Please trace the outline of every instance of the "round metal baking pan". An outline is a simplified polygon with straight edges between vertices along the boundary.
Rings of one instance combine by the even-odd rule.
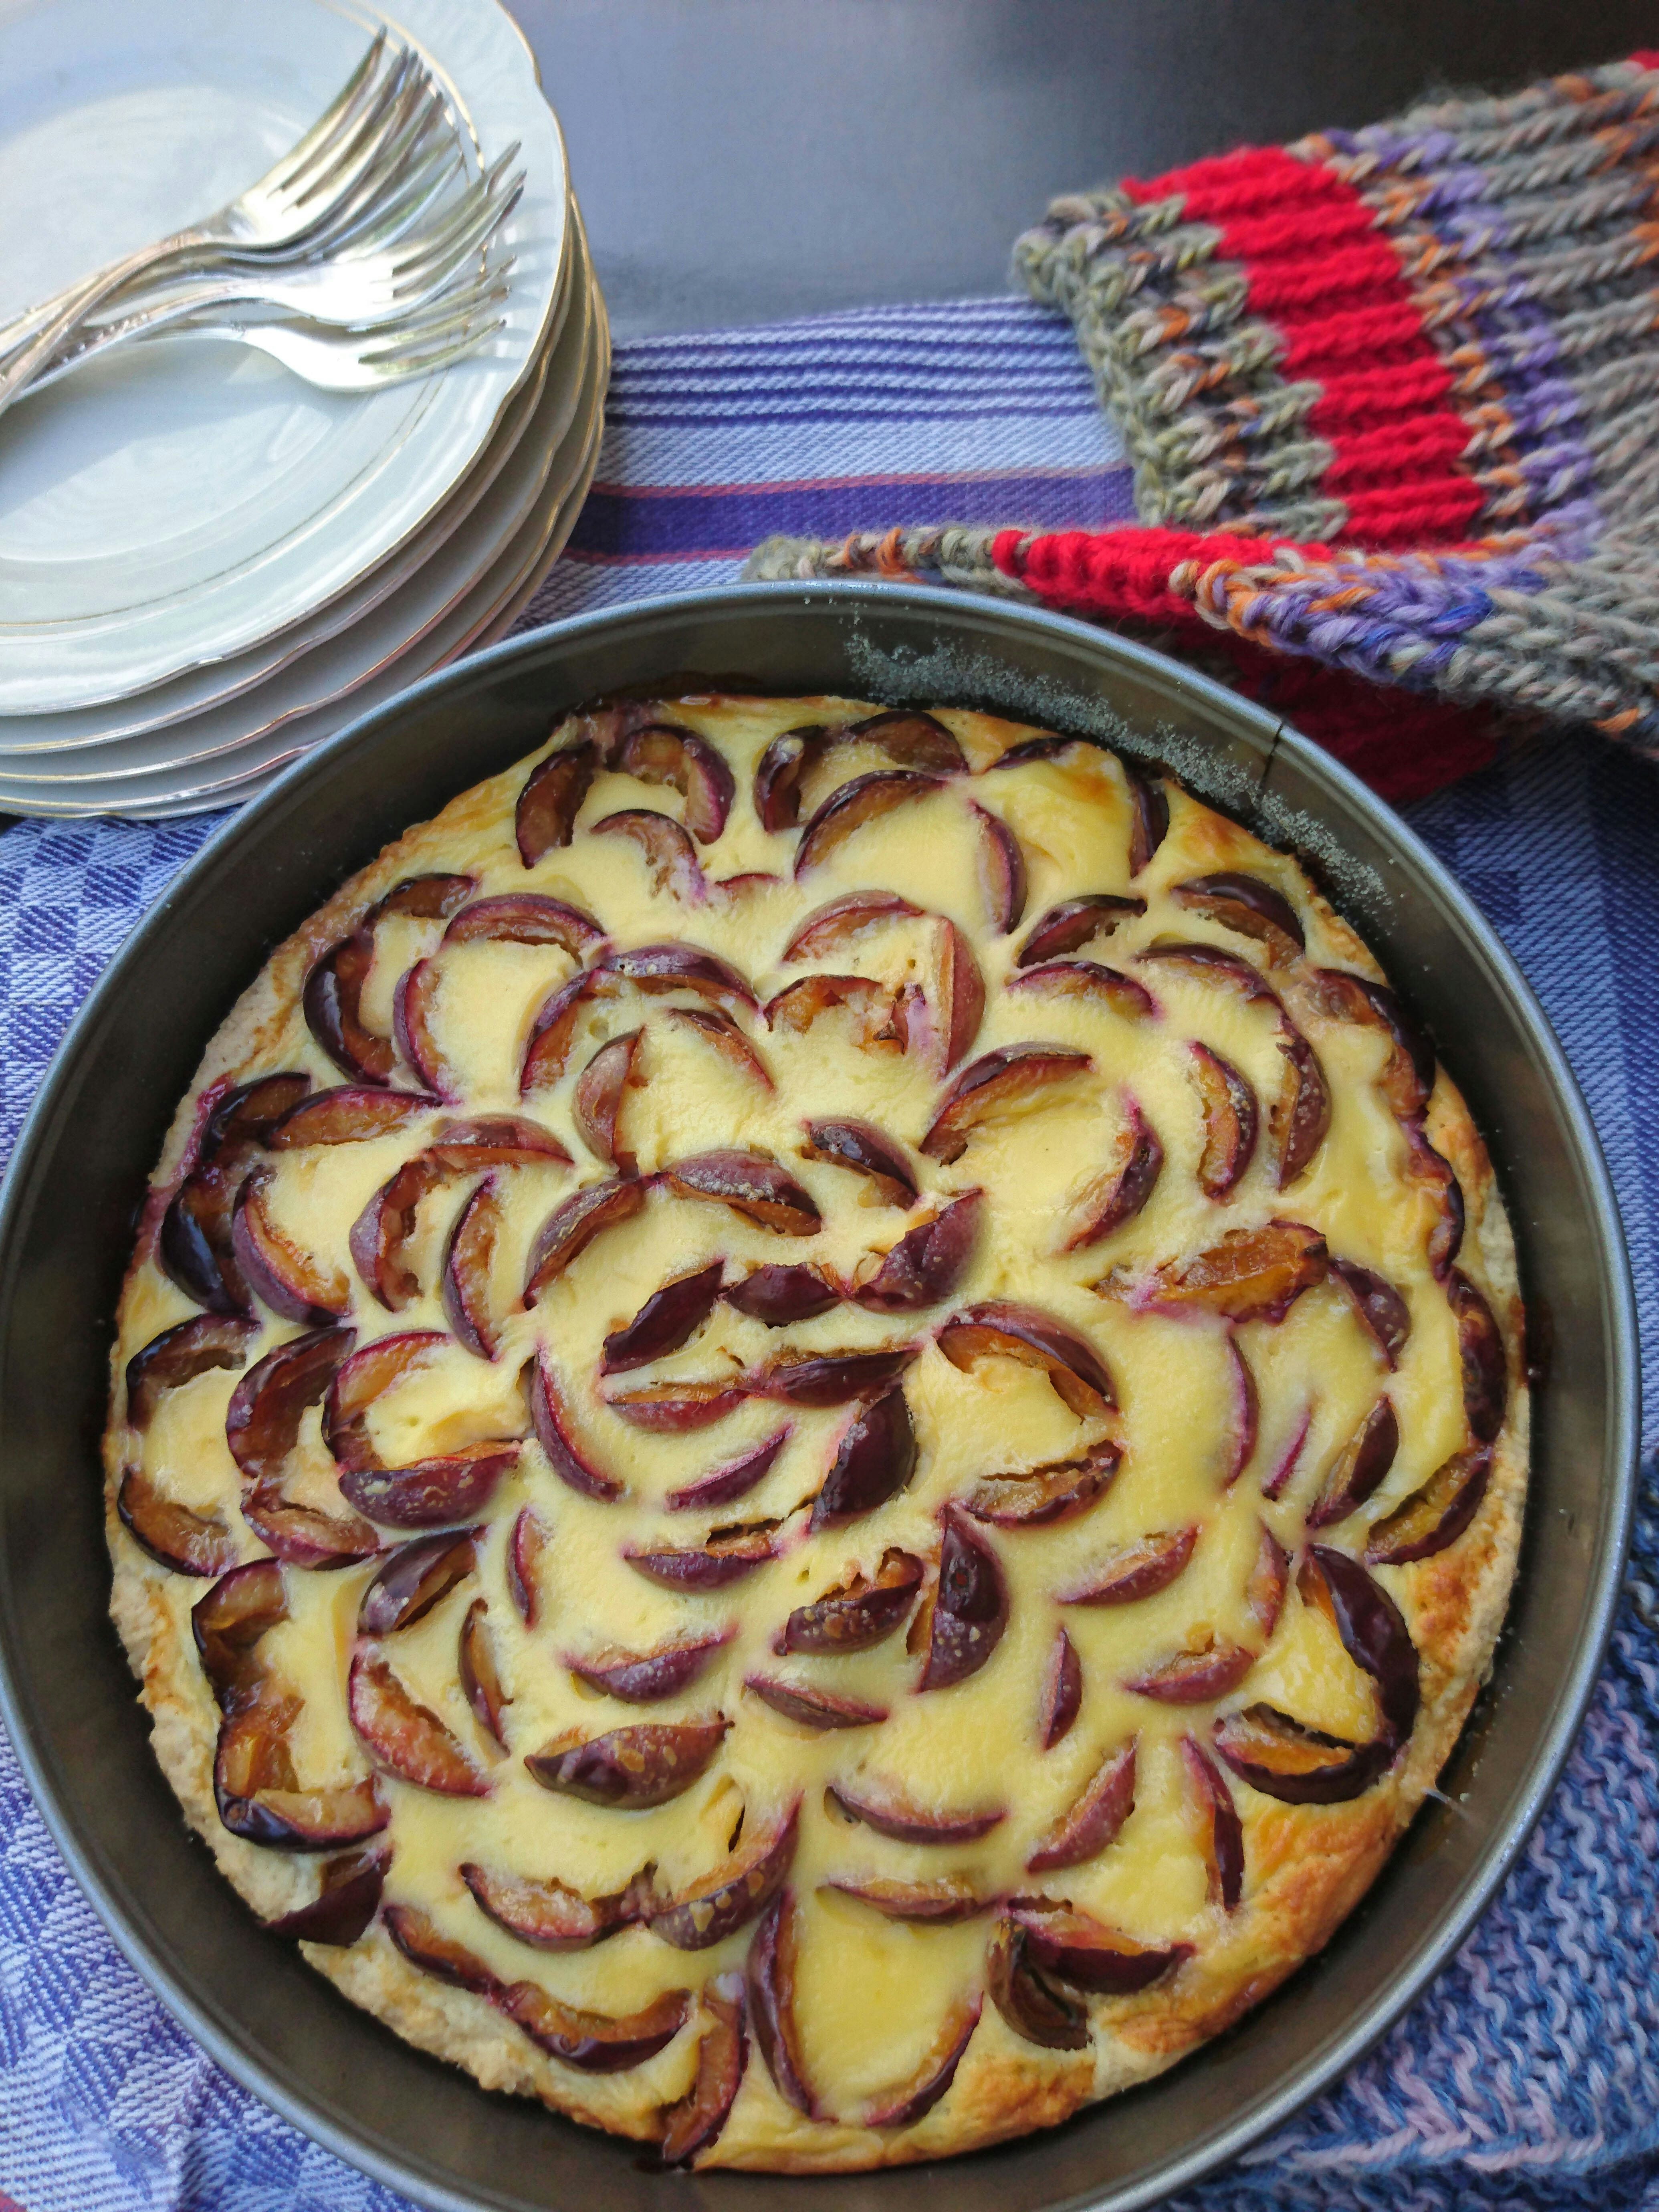
[[[849,584],[732,588],[572,620],[477,656],[405,691],[301,761],[207,846],[130,939],[64,1042],[21,1140],[0,1218],[0,1705],[45,1815],[73,1871],[125,1952],[177,2016],[229,2072],[331,2150],[429,2207],[609,2212],[912,2212],[920,2200],[964,2212],[1129,2211],[1236,2154],[1363,2052],[1450,1955],[1515,1860],[1565,1761],[1597,1671],[1623,1566],[1636,1455],[1634,1314],[1627,1262],[1607,1172],[1575,1081],[1534,997],[1490,928],[1417,839],[1340,766],[1249,704],[1151,652],[1069,620],[945,592]],[[205,1042],[271,947],[388,839],[538,742],[559,712],[591,695],[684,671],[741,672],[767,690],[982,705],[1018,719],[1103,735],[1175,768],[1197,792],[1304,857],[1429,1022],[1490,1143],[1515,1224],[1529,1310],[1550,1322],[1552,1371],[1539,1397],[1522,1570],[1492,1677],[1441,1784],[1368,1897],[1324,1952],[1243,2022],[1161,2079],[1054,2130],[947,2165],[836,2179],[659,2174],[639,2148],[497,2095],[396,2040],[259,1928],[180,1821],[111,1626],[97,1464],[112,1309],[146,1176]]]

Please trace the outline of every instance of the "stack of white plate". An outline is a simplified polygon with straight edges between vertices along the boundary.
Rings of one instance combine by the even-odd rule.
[[[610,361],[608,327],[568,180],[561,136],[524,40],[496,0],[404,0],[392,27],[420,52],[450,96],[472,151],[486,164],[517,141],[527,185],[501,242],[515,256],[503,328],[483,349],[436,375],[357,397],[319,392],[243,346],[157,339],[130,346],[0,415],[0,811],[155,817],[201,811],[246,799],[290,759],[376,702],[512,624],[568,538],[596,463]],[[381,21],[357,0],[24,0],[0,13],[0,321],[115,256],[206,215],[258,177],[329,103]]]

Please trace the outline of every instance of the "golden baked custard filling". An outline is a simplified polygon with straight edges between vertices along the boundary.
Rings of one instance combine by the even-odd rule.
[[[691,694],[610,703],[562,722],[543,750],[406,835],[278,951],[216,1039],[167,1144],[123,1299],[107,1455],[116,1607],[175,1790],[238,1887],[351,1996],[418,2044],[684,2162],[818,2170],[922,2158],[1018,2134],[1158,2070],[1237,2015],[1323,1942],[1368,1882],[1447,1756],[1489,1656],[1513,1571],[1526,1468],[1512,1249],[1484,1149],[1459,1097],[1363,945],[1296,865],[1160,775],[1085,743],[964,711]]]

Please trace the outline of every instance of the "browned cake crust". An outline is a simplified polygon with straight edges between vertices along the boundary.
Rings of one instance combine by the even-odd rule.
[[[1299,870],[1170,782],[1127,774],[1111,757],[1083,746],[996,770],[1004,754],[1042,736],[991,717],[939,709],[933,725],[965,767],[919,797],[923,807],[981,803],[992,851],[957,902],[963,938],[985,970],[987,1013],[979,1037],[953,1053],[946,984],[930,968],[893,1035],[890,1007],[901,1004],[900,970],[877,978],[889,992],[890,1020],[876,1041],[838,1004],[809,1024],[824,1054],[873,1054],[870,1083],[920,1085],[938,1113],[902,1129],[905,1153],[922,1180],[921,1204],[983,1187],[993,1222],[1017,1213],[1022,1179],[1056,1172],[1043,1164],[1041,1115],[1067,1132],[1114,1125],[1066,1116],[1097,1115],[1102,1071],[1126,1069],[1110,1111],[1130,1118],[1104,1157],[1121,1218],[1090,1242],[1071,1216],[1071,1256],[1054,1258],[1065,1243],[1036,1215],[1018,1233],[1046,1240],[1041,1259],[1060,1310],[1116,1379],[1120,1405],[1091,1396],[1085,1376],[1047,1358],[1034,1370],[1028,1355],[965,1318],[1036,1278],[993,1226],[941,1294],[888,1308],[886,1338],[922,1347],[901,1386],[921,1433],[921,1472],[876,1513],[896,1547],[929,1547],[912,1619],[877,1652],[817,1662],[817,1684],[876,1685],[900,1722],[927,1706],[940,1741],[936,1767],[916,1749],[921,1738],[891,1735],[900,1749],[884,1767],[881,1726],[858,1733],[761,1709],[752,1686],[765,1650],[744,1641],[763,1606],[768,1633],[801,1601],[836,1579],[823,1535],[720,1594],[747,1674],[718,1678],[727,1735],[711,1773],[677,1801],[691,1840],[683,1845],[663,1810],[594,1810],[521,1779],[531,1717],[576,1719],[566,1739],[672,1711],[676,1723],[708,1710],[714,1693],[624,1709],[613,1698],[567,1706],[569,1624],[590,1584],[609,1589],[585,1544],[613,1545],[659,1439],[636,1435],[637,1461],[622,1462],[629,1497],[620,1504],[577,1495],[547,1456],[546,1431],[519,1423],[493,1504],[487,1498],[448,1523],[488,1524],[468,1555],[472,1577],[441,1599],[424,1627],[386,1633],[372,1650],[398,1662],[448,1747],[460,1783],[422,1785],[354,1708],[347,1723],[346,1669],[367,1649],[355,1618],[360,1594],[414,1526],[379,1523],[364,1563],[311,1573],[280,1515],[243,1518],[254,1498],[269,1501],[222,1443],[225,1402],[264,1356],[310,1328],[351,1322],[360,1342],[447,1322],[433,1301],[457,1204],[467,1188],[452,1176],[444,1218],[409,1237],[419,1297],[405,1313],[376,1304],[343,1218],[312,1271],[336,1265],[336,1291],[308,1321],[274,1313],[261,1298],[231,1361],[174,1384],[175,1404],[158,1384],[147,1427],[132,1419],[128,1364],[159,1335],[203,1310],[162,1264],[161,1228],[185,1177],[212,1169],[209,1115],[232,1086],[294,1070],[311,1078],[312,1091],[355,1080],[319,1042],[315,988],[307,1030],[306,981],[411,879],[471,878],[436,915],[382,921],[381,964],[433,957],[459,904],[522,889],[599,911],[607,938],[550,962],[501,1022],[516,1025],[513,1051],[526,1054],[524,1008],[540,1003],[565,971],[602,962],[613,947],[678,939],[756,948],[736,963],[764,996],[793,970],[776,958],[803,915],[859,879],[833,874],[862,837],[878,856],[871,884],[920,905],[929,918],[945,909],[921,846],[900,868],[890,842],[897,817],[874,813],[840,848],[821,895],[787,878],[804,834],[786,818],[775,830],[755,817],[756,767],[778,757],[777,733],[799,725],[842,731],[879,711],[859,702],[686,697],[564,723],[530,760],[454,799],[435,820],[410,829],[277,949],[210,1043],[153,1180],[112,1352],[112,1407],[104,1448],[113,1613],[151,1716],[156,1753],[189,1820],[254,1911],[268,1921],[314,1904],[320,1866],[356,1875],[369,1917],[355,1941],[307,1942],[307,1957],[356,2001],[408,2040],[466,2067],[484,2085],[538,2096],[577,2119],[645,2140],[702,2164],[819,2172],[899,2163],[977,2148],[1068,2117],[1080,2106],[1160,2071],[1244,2013],[1320,1947],[1350,1911],[1433,1784],[1490,1664],[1515,1568],[1526,1484],[1528,1402],[1520,1348],[1522,1311],[1509,1226],[1482,1139],[1444,1070],[1426,1065],[1363,943]],[[1196,1085],[1189,1143],[1147,1105],[1161,1133],[1163,1213],[1123,1195],[1133,1161],[1132,1080],[1156,1102],[1158,1079],[1134,1075],[1133,1005],[1121,994],[1110,1021],[1123,1019],[1125,1043],[1097,1043],[1079,1103],[1060,1087],[978,1120],[961,1110],[963,1141],[951,1152],[963,1069],[1006,1048],[1009,1032],[994,1027],[1016,976],[1042,956],[1009,964],[1064,902],[1085,894],[1146,902],[1127,939],[1059,931],[1061,960],[1114,963],[1184,1040],[1195,1019],[1220,1024],[1222,1039],[1274,1036],[1287,1087],[1310,1059],[1327,1096],[1328,1132],[1304,1093],[1260,1097],[1256,1147],[1243,1168],[1225,1158],[1227,1097],[1182,1056],[1181,1081]],[[984,1480],[1027,1474],[1054,1422],[1076,1418],[1085,1452],[1103,1452],[1112,1511],[1129,1515],[1121,1533],[1145,1535],[1189,1514],[1205,1533],[1188,1570],[1197,1611],[1185,1649],[1152,1688],[1135,1692],[1109,1643],[1141,1618],[1165,1621],[1167,1594],[1060,1605],[1052,1614],[1083,1651],[1085,1702],[1069,1751],[1042,1647],[1022,1638],[1037,1589],[1028,1563],[1041,1556],[1051,1599],[1099,1573],[1101,1504],[1040,1529],[1024,1504],[997,1520]],[[1032,1838],[913,1849],[837,1814],[833,1785],[876,1771],[910,1784],[917,1800],[979,1802],[1000,1759],[1012,1774],[1000,1837],[1012,1838],[1026,1797],[1091,1737],[1078,1784],[1100,1780],[1095,1753],[1128,1744],[1130,1813],[1097,1824],[1095,1850],[1032,1872]],[[456,1861],[494,1854],[513,1874],[545,1881],[544,1832],[589,1856],[572,1887],[591,1899],[627,1850],[612,1842],[620,1825],[641,1824],[655,1872],[650,1900],[618,1936],[582,1950],[532,1948],[478,1910],[454,1873]],[[714,1780],[723,1759],[736,1776],[752,1844],[763,1819],[806,1792],[793,1875],[787,1856],[756,1880],[753,1906],[720,1943],[676,1950],[648,1926],[717,1850],[731,1807]],[[285,1790],[372,1793],[391,1825],[364,1823],[332,1853],[254,1840],[258,1818],[238,1813],[238,1834],[221,1817],[228,1735],[241,1713],[266,1717],[283,1747],[276,1766],[255,1755],[238,1786],[244,1809]],[[572,1164],[505,1169],[495,1279],[523,1266],[528,1233],[574,1190],[629,1163],[593,1157],[593,1117],[572,1121],[571,1084],[562,1066],[512,1106],[562,1140]],[[624,750],[651,719],[693,732],[727,757],[737,775],[725,831],[665,856],[592,826],[619,811],[645,809],[696,825],[696,775],[683,756]],[[216,1695],[191,1635],[190,1609],[228,1568],[269,1557],[277,1539],[290,1617],[222,1667]],[[1265,1232],[1287,1219],[1322,1242],[1303,1279],[1250,1306],[1204,1289],[1200,1264],[1230,1231]],[[1000,1560],[1007,1630],[1000,1669],[960,1653],[941,1550],[954,1533]],[[856,774],[936,772],[932,741],[854,731],[840,754],[819,737],[798,747],[801,820]],[[432,1623],[483,1620],[512,1690],[495,1740],[480,1720],[489,1697],[428,1687]],[[660,1179],[664,1160],[738,1141],[738,1132],[709,1125],[727,1092],[682,1087],[678,1109],[659,1101],[627,1104],[645,1133],[639,1168]],[[888,1918],[821,1886],[846,1871],[979,1890],[975,1918]],[[1252,1386],[1233,1465],[1192,1439],[1227,1431],[1218,1396],[1195,1397],[1177,1419],[1164,1405],[1189,1375],[1181,1362],[1237,1355]],[[833,1976],[819,1972],[811,1947],[832,1947],[848,1971],[926,1990],[938,1966],[937,2029],[904,2019],[899,1995],[885,2072],[882,1998],[839,2011]],[[362,1487],[341,1493],[315,1414],[301,1416],[294,1496],[335,1528],[362,1526]],[[528,1512],[552,1533],[559,1586],[553,1626],[525,1618],[504,1549]],[[1318,1424],[1345,1389],[1397,1413],[1397,1451],[1344,1450]],[[596,2021],[599,2045],[620,2016],[651,2014],[672,2030],[639,2037],[643,2057],[596,2071],[591,2051],[572,2063],[572,2020]],[[846,1394],[833,1415],[787,1406],[793,1451],[817,1451],[818,1475],[872,1391]],[[738,1262],[810,1259],[819,1249],[767,1233],[753,1214],[720,1216],[723,1250]],[[512,1331],[532,1330],[565,1290],[526,1308],[498,1299],[508,1350],[469,1370],[495,1391],[504,1361],[562,1358]],[[562,812],[520,799],[539,764],[587,744],[592,776],[567,778]],[[1375,1231],[1418,1255],[1391,1286],[1361,1269],[1330,1270]],[[1259,1524],[1258,1567],[1278,1553],[1277,1587],[1237,1593],[1206,1554],[1246,1557],[1237,1547]],[[392,1090],[418,1087],[406,1060],[388,1046],[385,975],[362,985],[362,1028],[382,1042]],[[983,813],[997,815],[1024,850],[1031,895],[1022,921],[1003,927],[1013,894]],[[636,1245],[619,1242],[613,1278],[592,1246],[580,1301],[556,1310],[611,1310]],[[1234,1654],[1245,1669],[1206,1697],[1170,1686],[1180,1661]],[[651,1023],[665,1001],[623,1000],[589,1030],[568,1070],[573,1077],[607,1025],[614,1035]],[[1075,1044],[1075,1024],[1103,1021],[1087,999],[1039,1012],[1024,1034]],[[786,1015],[740,1011],[735,1026],[787,1071]],[[998,1724],[981,1772],[951,1735],[952,1713],[992,1690],[963,1741]],[[1232,965],[1185,970],[1153,922],[1168,906],[1181,940],[1208,946]],[[254,1132],[236,1174],[280,1177],[297,1155],[269,1150],[270,1126]],[[889,1249],[916,1216],[865,1208],[848,1232]],[[949,1431],[949,1409],[970,1389],[994,1392],[966,1443]],[[814,1192],[841,1190],[841,1168],[809,1171],[780,1146],[760,1146]],[[756,1359],[743,1322],[715,1310],[732,1363],[750,1360],[751,1418]],[[590,1436],[610,1440],[618,1380],[585,1401]],[[1099,811],[1100,838],[1081,854],[1064,846],[1062,827],[1091,805]],[[1241,1717],[1302,1694],[1312,1700],[1278,1734]],[[284,1218],[290,1246],[328,1193],[302,1195]],[[747,2063],[723,2086],[714,2077],[743,2042],[731,2024],[747,2007]],[[854,1340],[862,1348],[883,1336],[879,1304],[864,1304]],[[1416,1653],[1416,1695],[1401,1680],[1395,1624]],[[1070,1179],[1067,1204],[1098,1206],[1104,1183]],[[861,953],[844,942],[817,969],[863,971]],[[1314,1439],[1298,1462],[1291,1432],[1300,1391]],[[400,1158],[435,1143],[431,1118],[398,1141]],[[503,1110],[499,1098],[451,1098],[450,1116]],[[457,1012],[449,1035],[451,1078],[471,1048]],[[726,1521],[767,1519],[764,1486]],[[799,1333],[808,1352],[824,1352],[834,1321]],[[700,1447],[668,1437],[660,1446],[675,1468]],[[1288,942],[1279,925],[1287,899],[1306,945]],[[1133,1483],[1144,1456],[1148,1503],[1134,1520]],[[669,1249],[638,1231],[639,1267]],[[1157,1954],[1143,1987],[1121,1963]],[[703,889],[689,900],[684,855],[703,872]],[[1345,1795],[1337,1770],[1346,1758],[1364,1770]],[[825,1263],[850,1295],[852,1258]],[[661,1364],[668,1379],[691,1373],[691,1354]],[[788,1971],[791,1941],[805,1949],[798,1987]],[[1163,1627],[1149,1632],[1147,1662],[1164,1657]],[[665,1278],[684,1264],[678,1245],[659,1270]],[[856,1555],[872,1573],[883,1541]],[[1454,1250],[1455,1199],[1463,1211],[1462,1247]],[[1340,1495],[1345,1468],[1357,1494],[1349,1510]],[[756,873],[784,878],[781,889],[747,880]],[[1213,1221],[1205,1251],[1194,1220]],[[718,1443],[702,1450],[705,1463],[721,1457]]]

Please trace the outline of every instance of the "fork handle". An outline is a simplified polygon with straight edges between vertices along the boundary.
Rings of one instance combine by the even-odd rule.
[[[0,413],[13,403],[49,360],[78,323],[103,301],[142,274],[181,253],[211,242],[211,233],[192,228],[143,247],[109,264],[41,307],[28,311],[18,320],[27,322],[46,313],[46,317],[6,360],[0,374]]]

